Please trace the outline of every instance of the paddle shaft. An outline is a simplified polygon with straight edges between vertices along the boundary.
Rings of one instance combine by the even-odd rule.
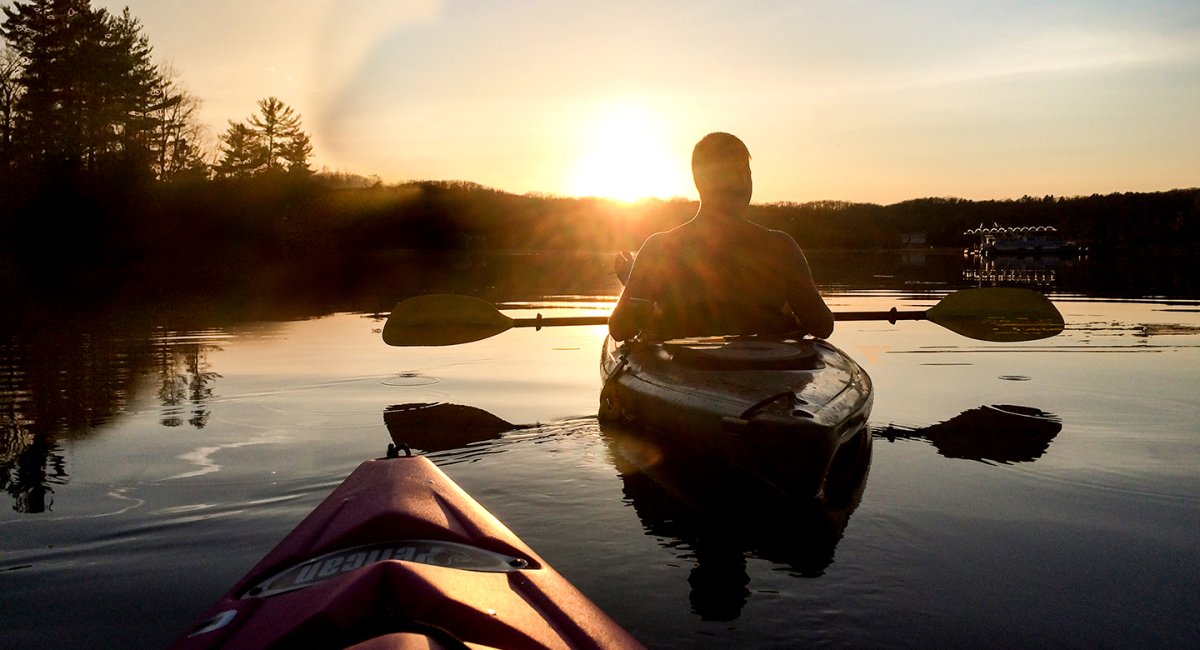
[[[606,325],[609,320],[609,316],[567,317],[543,317],[540,313],[534,318],[520,318],[512,319],[512,327],[533,327],[539,330],[543,327],[558,326],[573,326]]]
[[[577,326],[604,325],[608,323],[609,316],[569,317],[544,317],[540,313],[534,318],[516,318],[512,320],[512,327],[533,327],[539,330],[543,327],[560,326]],[[887,321],[892,324],[902,320],[926,320],[926,311],[908,311],[902,312],[893,307],[888,311],[835,312],[834,316],[837,321]]]
[[[834,312],[835,321],[886,321],[892,324],[902,320],[927,320],[927,311],[906,311],[902,312],[893,307],[887,311]]]

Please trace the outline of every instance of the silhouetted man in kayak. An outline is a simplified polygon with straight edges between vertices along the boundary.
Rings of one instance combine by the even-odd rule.
[[[636,256],[625,287],[608,323],[612,337],[623,341],[641,332],[654,339],[725,334],[765,334],[800,333],[826,338],[833,332],[834,317],[817,291],[806,258],[797,243],[785,232],[768,229],[745,219],[753,190],[749,150],[739,138],[726,133],[711,133],[699,141],[693,150],[692,169],[701,204],[695,217],[679,227],[649,236]]]

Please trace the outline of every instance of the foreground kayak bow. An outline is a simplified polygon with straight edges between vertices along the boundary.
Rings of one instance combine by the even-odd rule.
[[[634,648],[642,646],[425,457],[411,456],[364,462],[279,544],[206,613],[173,647],[180,648],[238,647],[371,648]]]

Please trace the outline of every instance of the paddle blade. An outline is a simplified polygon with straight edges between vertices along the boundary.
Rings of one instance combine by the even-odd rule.
[[[498,439],[502,433],[527,427],[508,422],[485,410],[465,405],[446,403],[409,403],[390,406],[385,409],[383,419],[393,441],[399,448],[415,448],[427,452],[442,451],[463,448],[473,443]]]
[[[444,294],[432,294],[409,298],[397,304],[387,320],[383,329],[383,339],[388,345],[405,347],[418,346],[445,346],[481,340],[502,333],[513,326],[513,320],[501,313],[491,303],[474,297]]]
[[[968,338],[996,342],[1012,342],[1036,340],[1052,337],[1064,331],[1064,322],[1059,310],[1043,295],[1033,290],[1018,288],[979,288],[955,291],[925,313],[927,319]]]

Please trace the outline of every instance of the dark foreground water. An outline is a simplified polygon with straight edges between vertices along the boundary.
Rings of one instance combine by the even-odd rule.
[[[1200,397],[1200,304],[1168,281],[1167,288],[1073,284],[1074,262],[1033,260],[983,268],[913,255],[839,274],[814,255],[814,269],[839,279],[824,285],[834,310],[925,307],[952,288],[1004,281],[1049,292],[1067,319],[1067,331],[1052,340],[1017,344],[979,343],[922,322],[840,324],[831,340],[861,362],[876,383],[872,447],[837,499],[827,503],[758,506],[714,470],[645,473],[630,433],[600,427],[595,418],[602,328],[515,330],[485,341],[448,348],[389,348],[379,338],[387,287],[320,317],[273,316],[250,321],[216,307],[192,315],[44,314],[0,338],[0,553],[0,648],[157,647],[167,645],[364,459],[381,456],[390,440],[384,416],[395,405],[438,402],[471,406],[525,427],[458,441],[432,437],[419,443],[436,463],[628,630],[650,647],[928,647],[1195,647],[1200,641]],[[411,293],[424,273],[430,290],[474,291],[517,308],[535,303],[543,313],[606,313],[617,288],[604,256],[567,259],[445,264],[412,261],[394,271]],[[519,266],[523,281],[505,284]]]

